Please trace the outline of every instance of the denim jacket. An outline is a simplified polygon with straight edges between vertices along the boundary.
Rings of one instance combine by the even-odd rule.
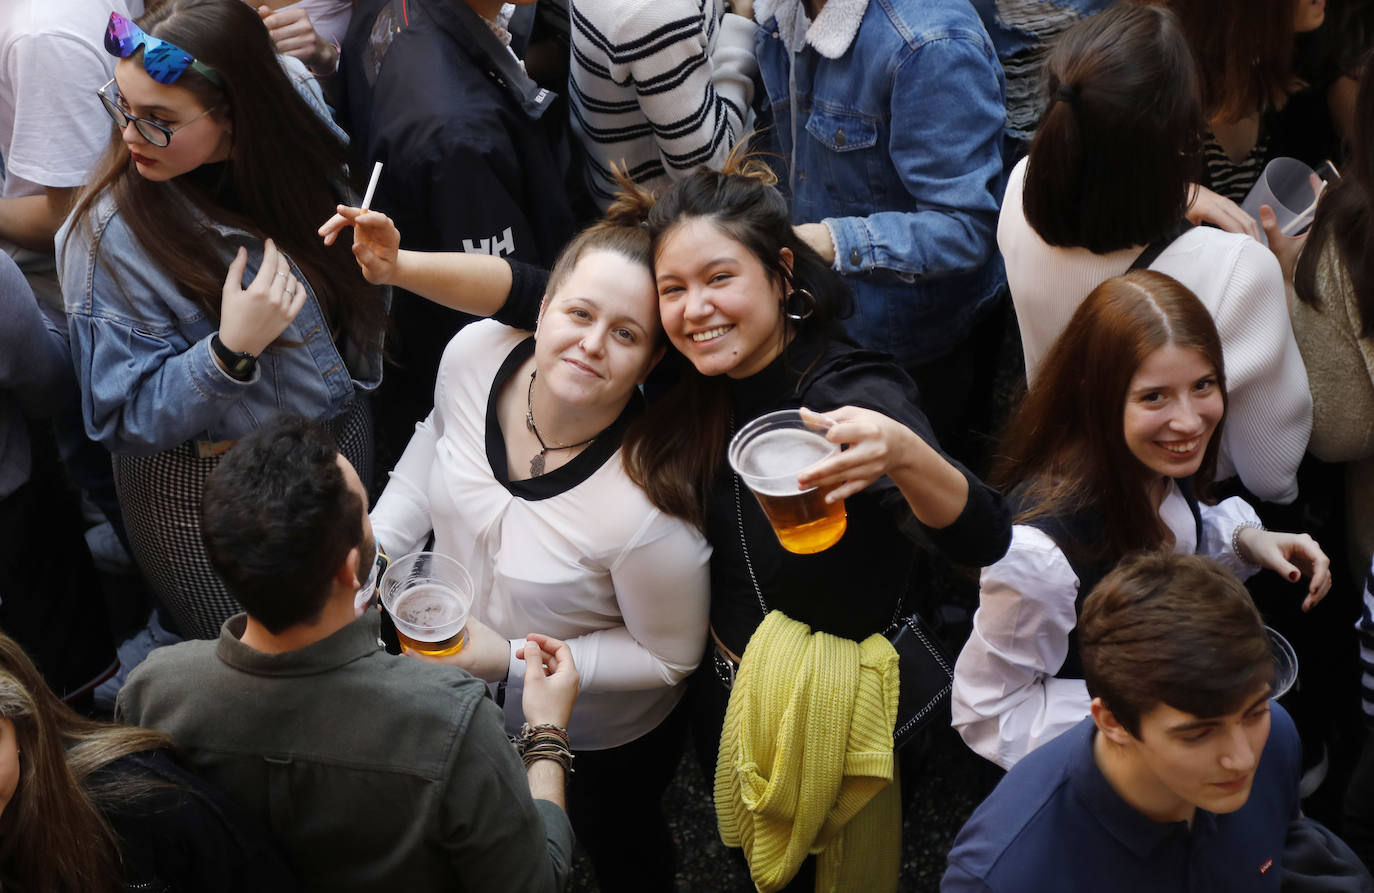
[[[218,329],[218,320],[178,289],[169,275],[151,262],[107,192],[81,221],[69,217],[56,239],[73,358],[81,391],[82,415],[88,434],[115,454],[149,455],[192,441],[232,441],[252,431],[280,410],[323,421],[349,410],[359,391],[373,391],[382,377],[380,344],[363,353],[351,345],[342,350],[334,343],[312,288],[293,261],[292,273],[306,285],[310,297],[279,341],[262,354],[252,379],[242,383],[221,370],[211,353],[210,338]],[[262,260],[263,240],[242,231],[202,218],[200,232],[179,234],[181,238],[215,239],[226,270],[240,245],[249,252],[244,282],[250,282]]]
[[[1004,279],[994,236],[1004,182],[1000,150],[1005,114],[1002,70],[979,17],[965,0],[829,0],[813,24],[806,21],[800,0],[758,0],[756,48],[766,96],[763,109],[778,156],[789,168],[780,172],[796,223],[824,221],[833,234],[837,270],[844,274],[857,299],[849,330],[865,346],[887,350],[906,366],[935,360],[964,340],[976,319],[998,293]]]

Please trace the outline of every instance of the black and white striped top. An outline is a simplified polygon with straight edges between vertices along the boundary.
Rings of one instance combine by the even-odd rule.
[[[1205,185],[1213,191],[1237,203],[1242,203],[1259,178],[1270,159],[1269,136],[1262,125],[1259,137],[1249,153],[1237,163],[1230,157],[1209,129],[1204,144]]]
[[[623,165],[633,180],[657,190],[702,164],[719,168],[749,121],[756,64],[753,52],[754,22],[722,11],[720,0],[574,0],[571,4],[571,61],[569,89],[572,127],[586,150],[588,187],[603,210],[615,192],[611,164]]]

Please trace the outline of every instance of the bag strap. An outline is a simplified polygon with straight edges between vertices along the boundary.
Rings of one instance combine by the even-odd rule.
[[[1193,228],[1192,224],[1185,219],[1175,224],[1161,238],[1149,243],[1127,270],[1148,269],[1155,261],[1174,241]]]

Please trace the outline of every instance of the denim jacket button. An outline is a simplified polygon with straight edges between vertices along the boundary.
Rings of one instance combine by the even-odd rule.
[[[837,128],[837,129],[834,135],[834,142],[837,147],[844,147],[846,144],[846,137],[843,128]]]
[[[860,265],[862,259],[859,251],[857,247],[852,247],[849,256],[850,264],[856,267]]]

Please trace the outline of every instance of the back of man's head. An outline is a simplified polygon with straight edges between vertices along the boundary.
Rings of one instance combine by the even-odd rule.
[[[348,485],[333,438],[318,424],[285,416],[239,440],[207,479],[202,500],[202,532],[209,559],[229,590],[253,618],[274,634],[318,617],[331,592],[333,580],[352,548],[362,545],[364,501]]]
[[[1079,645],[1089,695],[1100,699],[1126,730],[1139,739],[1141,717],[1161,703],[1202,719],[1216,717],[1239,710],[1272,678],[1273,668],[1269,640],[1260,617],[1245,587],[1227,570],[1203,556],[1149,553],[1128,558],[1098,583],[1085,602],[1080,622]]]

